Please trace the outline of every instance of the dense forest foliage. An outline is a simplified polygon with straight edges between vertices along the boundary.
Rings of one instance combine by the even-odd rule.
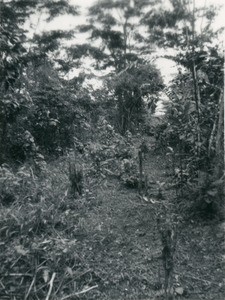
[[[79,6],[75,6],[64,0],[0,0],[0,225],[1,246],[0,263],[0,299],[7,299],[85,299],[114,299],[105,291],[109,285],[121,286],[119,281],[113,282],[102,270],[94,272],[91,266],[95,258],[89,261],[89,252],[94,247],[93,240],[83,241],[84,232],[91,232],[94,227],[101,228],[101,223],[93,223],[98,212],[101,220],[110,216],[100,215],[101,198],[112,198],[114,193],[102,196],[102,191],[108,189],[108,184],[120,184],[128,194],[132,191],[143,201],[157,207],[154,219],[161,240],[164,283],[152,290],[163,290],[163,294],[151,295],[160,299],[175,299],[169,297],[188,296],[183,283],[174,288],[175,246],[184,221],[200,219],[204,222],[222,222],[224,205],[224,60],[220,42],[222,29],[214,30],[214,21],[220,8],[207,5],[200,8],[194,0],[169,0],[165,6],[161,0],[99,0],[87,9],[86,23],[71,30],[38,31],[38,20],[32,36],[26,25],[42,18],[47,23],[63,15],[72,15],[75,19],[80,13]],[[164,58],[175,62],[179,71],[167,86],[160,71],[154,61],[160,52]],[[149,179],[157,165],[146,170],[146,163],[156,156],[165,164],[167,180]],[[138,288],[129,296],[120,292],[116,299],[141,299]],[[163,104],[165,113],[157,117],[157,106],[163,93],[168,98]],[[172,205],[166,206],[160,202],[167,197],[165,189],[169,190]],[[88,35],[86,43],[76,43],[76,35]],[[109,231],[100,237],[100,245],[114,233]],[[88,61],[91,72],[85,72],[81,69]],[[97,88],[87,83],[91,80],[101,83]],[[220,286],[218,300],[224,291],[224,286]],[[74,70],[80,70],[79,75],[71,76]],[[153,184],[157,185],[155,194],[151,190]],[[109,203],[103,210],[108,212]],[[135,276],[127,273],[128,279]]]

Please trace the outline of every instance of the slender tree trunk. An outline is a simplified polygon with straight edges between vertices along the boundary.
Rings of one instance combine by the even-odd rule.
[[[225,193],[224,178],[224,92],[222,89],[221,92],[219,104],[219,110],[218,125],[216,139],[215,155],[214,164],[214,174],[213,178],[214,182],[217,182],[216,187],[217,192],[216,203],[216,208],[220,214],[222,211],[222,217],[224,217],[224,199],[223,201]]]
[[[200,155],[200,151],[201,133],[200,123],[201,121],[200,113],[201,99],[200,92],[198,82],[196,71],[196,67],[195,62],[193,57],[192,73],[192,76],[194,88],[194,97],[196,106],[197,116],[197,124],[196,128],[197,136],[197,153],[199,157]],[[194,50],[193,52],[193,56],[194,56]]]
[[[124,105],[123,96],[121,91],[118,91],[118,125],[120,133],[123,134],[124,128],[124,121],[125,123],[124,116]]]
[[[200,154],[200,144],[201,140],[200,117],[200,113],[201,99],[200,92],[196,70],[195,57],[195,48],[194,44],[195,40],[195,0],[193,0],[193,4],[192,21],[192,66],[191,70],[193,82],[194,90],[194,97],[196,106],[197,116],[197,125],[196,129],[197,133],[197,151],[198,157]]]
[[[143,154],[140,148],[138,152],[139,164],[139,182],[138,186],[139,194],[142,195],[143,181]]]
[[[200,90],[199,88],[197,75],[196,71],[196,67],[195,62],[193,57],[192,72],[192,76],[194,88],[194,97],[196,106],[198,121],[198,125],[200,121],[200,111],[201,101]],[[195,51],[193,48],[193,56],[195,55]]]
[[[3,162],[4,164],[5,158],[5,145],[6,129],[5,114],[3,101],[2,101],[4,93],[4,84],[5,83],[1,82],[0,91],[0,164],[1,166]],[[1,0],[0,3],[0,24],[2,30],[2,10],[3,0]],[[0,59],[2,62],[3,54],[3,53],[0,53]],[[1,35],[1,30],[0,33]]]
[[[218,121],[218,117],[216,117],[214,123],[213,122],[213,127],[210,135],[208,147],[208,158],[210,158],[211,154],[212,150],[211,152],[212,148],[213,142],[215,138],[215,135],[217,127]]]
[[[216,148],[215,153],[216,151],[215,158],[214,176],[215,180],[216,180],[220,179],[223,176],[224,172],[224,92],[222,89],[221,92],[219,102],[219,112],[218,125],[216,139]]]
[[[5,117],[5,114],[4,105],[0,99],[0,165],[1,165],[5,162],[6,158],[6,139],[7,125]]]
[[[123,26],[124,42],[124,68],[126,68],[127,62],[126,56],[127,52],[127,20],[128,22],[127,18]]]

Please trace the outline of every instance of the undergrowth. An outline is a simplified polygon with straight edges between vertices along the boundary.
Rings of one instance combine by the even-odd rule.
[[[163,285],[174,285],[173,294],[178,298],[192,293],[192,279],[187,282],[179,270],[188,269],[188,276],[193,277],[191,269],[183,267],[190,252],[187,243],[187,233],[183,228],[194,230],[195,219],[190,223],[187,218],[182,219],[185,213],[175,197],[172,177],[168,176],[169,181],[163,182],[165,175],[156,168],[164,169],[164,161],[168,161],[168,156],[161,156],[151,152],[146,154],[144,165],[149,178],[149,189],[146,195],[140,196],[136,189],[130,189],[128,182],[133,177],[138,179],[137,149],[146,144],[139,136],[133,138],[128,133],[126,137],[120,137],[109,127],[109,133],[100,129],[101,142],[95,144],[93,140],[85,145],[82,154],[73,149],[64,156],[44,164],[38,169],[33,165],[27,163],[15,170],[4,164],[0,170],[1,203],[0,210],[0,299],[53,299],[57,300],[78,298],[85,299],[132,299],[149,297],[163,299],[164,294]],[[214,244],[217,239],[222,244],[222,237],[211,236],[210,231],[203,243],[206,252],[207,238]],[[71,176],[71,163],[75,168],[76,172],[82,169],[82,176]],[[78,193],[74,193],[74,180],[83,187]],[[218,259],[214,261],[210,255],[210,263],[216,262],[219,270],[223,269]],[[219,282],[215,292],[222,293],[223,285]],[[109,125],[104,121],[100,128],[104,128]],[[176,253],[173,237],[176,232]],[[172,227],[177,224],[182,224],[177,230]],[[207,274],[208,282],[215,281]],[[214,270],[215,277],[221,272]],[[116,142],[118,147],[112,147]],[[164,238],[167,232],[169,238]],[[199,230],[204,233],[204,228]]]

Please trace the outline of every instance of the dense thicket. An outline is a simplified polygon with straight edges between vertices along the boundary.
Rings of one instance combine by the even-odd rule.
[[[63,14],[71,14],[76,18],[78,8],[70,5],[64,0],[0,0],[0,248],[0,299],[90,299],[120,299],[161,298],[165,299],[198,296],[209,299],[224,299],[223,269],[224,243],[224,223],[218,225],[218,220],[223,220],[224,198],[224,58],[216,39],[220,33],[212,30],[216,9],[212,7],[197,8],[194,1],[182,0],[159,1],[153,0],[97,0],[88,10],[86,24],[69,31],[56,30],[39,32],[38,27],[40,20],[48,22]],[[170,83],[166,86],[160,71],[153,62],[160,53],[164,53],[164,57],[174,61],[179,70]],[[154,113],[158,102],[163,94],[168,96],[163,105],[165,114],[157,117]],[[84,33],[89,36],[84,44],[74,42],[74,36]],[[34,18],[33,33],[24,29]]]
[[[55,61],[50,57],[52,52],[59,49],[59,39],[67,38],[71,38],[72,32],[54,31],[49,34],[35,35],[31,40],[25,29],[24,24],[33,17],[44,14],[46,21],[50,21],[59,15],[64,13],[76,15],[78,10],[64,1],[1,1],[0,10],[1,31],[0,44],[1,65],[0,78],[1,107],[0,114],[0,146],[1,144],[0,159],[1,163],[7,162],[12,159],[16,161],[23,161],[27,158],[37,153],[40,146],[44,152],[51,150],[56,150],[57,146],[61,146],[63,138],[63,130],[67,135],[66,124],[63,125],[64,129],[60,129],[58,125],[62,125],[62,113],[66,111],[68,104],[63,101],[68,89],[64,88],[65,94],[59,87],[63,87],[65,82],[61,79],[53,66]],[[75,112],[72,98],[69,104],[73,110],[67,109],[72,114]],[[74,84],[72,94],[76,90],[77,84]],[[57,119],[57,114],[61,114],[60,120]],[[70,137],[67,144],[71,144]],[[67,117],[71,120],[71,115]]]
[[[151,11],[145,15],[142,21],[149,27],[149,39],[166,48],[176,47],[177,53],[173,56],[167,56],[176,61],[182,68],[167,90],[167,95],[169,96],[170,102],[166,116],[166,128],[162,133],[161,138],[164,146],[170,146],[174,156],[178,156],[180,162],[176,171],[178,174],[181,182],[192,196],[194,191],[194,198],[200,200],[195,202],[201,206],[202,202],[213,209],[221,209],[223,193],[221,188],[223,184],[223,179],[224,161],[222,155],[224,150],[223,145],[223,100],[224,96],[223,91],[223,68],[224,60],[222,52],[213,44],[220,31],[213,31],[211,26],[216,15],[216,10],[211,7],[196,8],[194,0],[191,7],[189,1],[171,1],[172,9],[159,11]]]
[[[92,134],[88,134],[88,128],[93,128],[102,114],[123,136],[128,131],[135,132],[145,120],[148,105],[164,87],[170,100],[168,104],[165,129],[157,131],[161,148],[169,146],[173,154],[181,157],[177,172],[182,174],[182,184],[188,180],[192,190],[196,189],[194,181],[205,182],[197,186],[208,202],[208,197],[217,199],[221,193],[221,179],[223,175],[223,57],[218,47],[211,45],[220,31],[214,32],[211,26],[217,11],[211,7],[196,8],[193,1],[192,8],[187,1],[170,1],[170,5],[163,9],[159,8],[158,2],[134,1],[115,1],[101,0],[89,9],[87,25],[79,26],[79,32],[89,32],[92,44],[73,45],[62,48],[61,41],[73,38],[74,32],[55,30],[41,34],[35,34],[31,40],[24,29],[25,22],[33,15],[45,12],[45,18],[48,22],[62,13],[77,14],[77,9],[62,1],[31,1],[1,1],[1,65],[0,78],[1,88],[0,159],[1,163],[14,160],[20,162],[32,159],[41,154],[56,155],[64,153],[66,149],[80,143],[86,144]],[[165,56],[183,67],[170,86],[164,86],[160,73],[153,64],[149,63],[145,57],[158,47],[168,49],[172,47],[176,49],[174,56]],[[103,79],[103,87],[95,91],[82,87],[85,77],[84,73],[69,80],[64,76],[81,64],[80,59],[88,56],[94,59],[93,67],[97,70],[103,70],[109,68],[110,72]],[[143,26],[148,29],[148,35],[143,36]],[[64,52],[64,57],[60,53]]]

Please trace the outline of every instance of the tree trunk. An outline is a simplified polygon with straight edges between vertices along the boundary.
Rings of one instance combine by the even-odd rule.
[[[200,113],[201,99],[200,92],[196,70],[195,57],[195,44],[194,46],[195,38],[195,0],[193,0],[192,23],[191,21],[192,29],[192,65],[191,69],[193,82],[194,88],[194,97],[196,106],[197,116],[197,129],[196,127],[197,135],[197,155],[200,156],[200,145],[201,139],[200,120]]]
[[[216,148],[215,153],[216,151],[215,158],[214,177],[215,180],[217,180],[221,178],[223,176],[224,172],[224,93],[222,89],[221,92],[219,102],[219,112],[218,125],[216,139]]]
[[[118,99],[118,113],[117,111],[118,117],[118,129],[119,131],[123,136],[124,132],[124,124],[125,126],[124,121],[125,123],[124,116],[124,105],[123,96],[121,91],[117,91]]]
[[[143,181],[143,154],[140,148],[138,152],[139,164],[139,181],[138,186],[139,194],[142,195]]]
[[[7,124],[5,118],[5,114],[4,107],[2,102],[0,102],[0,165],[1,165],[5,162],[6,158],[6,134]]]

